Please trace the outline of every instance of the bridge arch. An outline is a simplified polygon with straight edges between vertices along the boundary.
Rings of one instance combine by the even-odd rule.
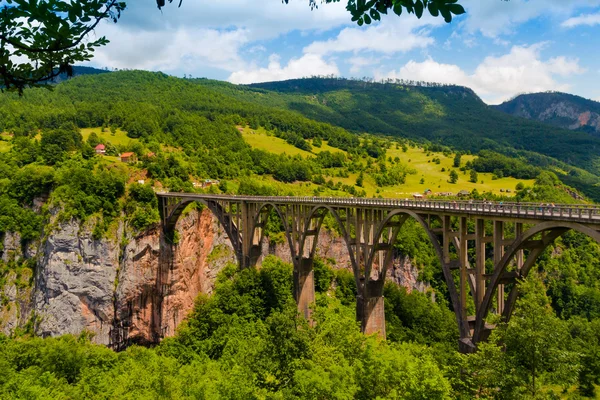
[[[494,295],[500,284],[503,275],[518,253],[524,249],[531,248],[529,253],[518,273],[518,278],[526,278],[540,255],[561,236],[572,229],[588,236],[600,244],[600,232],[587,226],[578,223],[558,221],[549,221],[537,224],[515,239],[513,243],[496,266],[485,293],[483,302],[477,311],[475,327],[473,334],[473,344],[477,343],[483,339],[485,321],[494,299]],[[512,288],[506,301],[502,317],[506,322],[510,319],[518,294],[518,283]],[[538,234],[542,234],[542,240],[533,240]]]
[[[189,204],[196,202],[200,203],[207,207],[217,219],[227,234],[233,246],[239,265],[243,265],[242,239],[239,227],[232,221],[226,218],[231,218],[217,201],[208,201],[204,199],[196,198],[194,199],[184,199],[178,202],[164,217],[164,221],[163,230],[168,234],[175,231],[176,224],[184,210]]]
[[[258,239],[256,244],[255,241],[257,231],[260,227],[260,225],[266,223],[269,217],[269,211],[275,211],[282,223],[285,237],[292,256],[292,260],[296,260],[296,249],[291,235],[291,231],[289,228],[288,216],[273,202],[266,202],[260,204],[252,216],[252,225],[249,230],[250,234],[250,246],[257,246],[258,251],[262,251],[261,246],[264,240],[264,226],[259,235]],[[266,219],[261,221],[261,217]],[[254,265],[254,262],[249,263]]]
[[[420,215],[413,211],[404,209],[398,209],[389,213],[381,222],[375,232],[374,239],[374,243],[378,243],[388,226],[389,222],[400,215],[400,225],[395,228],[392,232],[392,237],[389,241],[389,245],[392,247],[397,243],[399,234],[406,221],[412,219],[418,223],[425,231],[436,254],[443,272],[444,277],[459,329],[468,332],[468,325],[462,319],[460,313],[459,295],[456,286],[449,264],[445,262],[444,252],[442,246],[436,234],[425,220]],[[371,273],[372,267],[376,254],[373,250],[365,266],[365,276],[369,277]],[[383,281],[385,281],[387,264],[386,262],[381,272]]]
[[[314,239],[310,250],[309,251],[309,257],[313,258],[317,247],[319,234],[322,227],[323,221],[327,214],[332,215],[340,229],[342,238],[344,239],[351,263],[354,266],[356,262],[350,243],[350,237],[345,225],[342,220],[338,212],[335,208],[328,205],[319,205],[312,208],[306,217],[304,224],[305,230],[302,232],[302,236],[299,243],[299,249],[298,253],[302,258],[308,237],[308,233],[311,221],[315,219],[317,215],[317,213],[322,212],[321,216],[318,216],[319,220],[315,228],[315,232],[313,232]],[[356,271],[353,271],[356,275]]]

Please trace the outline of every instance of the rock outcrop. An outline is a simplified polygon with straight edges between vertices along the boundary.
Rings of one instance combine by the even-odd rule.
[[[157,227],[133,237],[128,236],[122,221],[105,239],[93,239],[91,225],[81,224],[74,220],[57,224],[52,232],[48,232],[41,242],[23,249],[17,235],[4,236],[2,257],[5,261],[16,258],[34,258],[37,262],[31,286],[22,283],[30,278],[10,276],[5,279],[0,327],[6,334],[23,325],[34,315],[36,334],[50,336],[87,331],[92,333],[94,342],[121,349],[134,343],[143,344],[157,343],[162,337],[171,336],[192,308],[196,297],[201,293],[211,294],[218,273],[228,262],[236,262],[233,249],[225,233],[211,213],[206,209],[193,210],[180,218],[177,225],[179,240],[177,244],[169,244]],[[346,243],[334,233],[322,230],[319,237],[317,252],[321,258],[335,261],[335,268],[351,268]],[[424,290],[425,286],[417,280],[418,272],[406,257],[398,257],[388,273],[388,278],[410,289]],[[265,242],[263,246],[263,257],[271,253],[290,263],[290,255],[285,244],[277,244]]]
[[[600,136],[600,103],[577,96],[564,93],[554,92],[546,92],[520,95],[508,101],[497,106],[492,107],[509,114],[520,117],[539,121],[563,128],[573,130],[582,130],[596,136]]]

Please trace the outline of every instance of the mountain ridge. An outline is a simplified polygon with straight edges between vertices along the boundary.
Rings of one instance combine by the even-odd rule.
[[[600,102],[588,99],[572,94],[560,92],[539,92],[541,93],[522,94],[508,101],[496,106],[490,106],[493,108],[511,115],[548,124],[554,126],[571,130],[585,132],[600,138]]]
[[[595,174],[600,174],[599,159],[595,154],[600,148],[600,140],[585,133],[550,126],[544,123],[514,117],[485,104],[471,89],[459,86],[428,85],[424,86],[388,84],[327,78],[306,78],[241,86],[209,80],[197,80],[198,83],[238,99],[295,111],[311,119],[336,125],[356,133],[382,134],[424,140],[451,146],[464,151],[477,152],[484,149],[499,151],[523,151],[536,152],[585,169]]]

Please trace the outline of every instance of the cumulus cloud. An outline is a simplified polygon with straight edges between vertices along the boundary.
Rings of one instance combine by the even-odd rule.
[[[518,93],[552,90],[568,91],[569,85],[558,82],[555,77],[566,77],[584,72],[577,59],[573,59],[560,56],[542,60],[540,54],[545,44],[538,44],[527,47],[514,46],[509,53],[499,57],[487,56],[470,75],[457,65],[439,63],[430,58],[420,63],[412,60],[396,71],[392,71],[386,74],[379,73],[377,78],[395,78],[422,81],[431,81],[449,84],[455,84],[467,86],[473,89],[485,100],[490,103],[499,103]]]
[[[240,48],[248,42],[248,34],[246,30],[240,29],[221,31],[213,29],[180,29],[168,32],[150,31],[133,31],[123,30],[117,25],[109,25],[104,27],[102,33],[113,39],[109,45],[98,50],[94,60],[95,64],[123,68],[171,71],[178,69],[194,69],[200,66],[209,66],[229,71],[233,71],[241,67],[243,63],[239,55]]]
[[[359,72],[365,67],[372,66],[378,64],[379,60],[375,58],[368,58],[359,56],[355,56],[348,59],[348,63],[351,65],[350,72],[354,74]]]
[[[321,6],[318,10],[311,11],[306,1],[295,0],[286,5],[279,1],[233,0],[204,0],[184,1],[181,8],[176,7],[176,2],[159,11],[149,2],[136,0],[127,2],[128,7],[118,25],[124,29],[150,31],[169,31],[175,29],[196,29],[200,27],[212,29],[234,28],[247,30],[251,41],[275,38],[283,34],[296,30],[325,30],[349,23],[349,14],[342,3],[334,3]]]
[[[510,1],[484,0],[464,0],[460,3],[465,6],[467,13],[465,18],[461,24],[468,32],[479,32],[488,37],[495,37],[499,35],[512,33],[517,25],[541,16],[549,16],[555,18],[571,15],[576,10],[582,7],[592,7],[600,5],[600,0],[514,0]]]
[[[563,22],[560,26],[567,28],[571,28],[582,25],[592,26],[600,24],[600,13],[595,14],[584,14],[577,17],[570,18]]]
[[[242,84],[283,80],[318,75],[339,75],[339,71],[336,63],[325,61],[320,55],[314,54],[306,54],[300,58],[292,58],[287,65],[282,66],[278,55],[272,54],[270,58],[268,67],[265,68],[254,66],[248,69],[242,69],[231,74],[228,80],[233,83]]]
[[[98,50],[92,65],[122,68],[160,70],[167,72],[195,72],[213,69],[231,72],[241,69],[244,65],[239,52],[258,41],[274,39],[295,30],[309,31],[321,31],[349,23],[349,15],[341,3],[327,4],[312,12],[305,1],[292,1],[287,6],[277,1],[233,0],[221,1],[207,0],[185,1],[180,9],[172,4],[159,11],[148,2],[136,1],[128,2],[128,7],[117,24],[103,22],[97,29],[97,36],[106,36],[112,43]],[[265,49],[261,44],[248,49],[246,54],[257,54]]]
[[[443,23],[440,19],[424,18],[420,20],[411,15],[401,19],[394,16],[389,16],[380,23],[364,28],[355,27],[345,28],[335,37],[325,41],[316,41],[304,48],[304,53],[325,54],[348,52],[360,52],[369,51],[387,54],[391,54],[399,52],[406,52],[416,48],[424,48],[434,43],[434,39],[430,36],[428,30],[424,27],[439,25]]]

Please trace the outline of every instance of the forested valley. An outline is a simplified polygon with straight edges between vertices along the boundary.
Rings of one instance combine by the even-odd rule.
[[[306,80],[301,90],[290,90],[285,83],[247,87],[202,80],[179,79],[159,73],[125,71],[76,77],[55,86],[0,96],[0,239],[16,233],[23,248],[46,237],[65,220],[90,225],[96,240],[108,238],[122,222],[132,237],[157,225],[160,221],[156,191],[294,196],[405,197],[431,189],[430,197],[454,200],[462,188],[472,200],[558,203],[577,203],[598,201],[597,138],[515,119],[495,111],[487,123],[464,122],[484,106],[466,95],[468,89],[385,84],[381,89],[361,83],[346,83],[342,91],[324,96],[340,83],[316,79]],[[212,295],[197,297],[193,310],[174,335],[151,347],[133,345],[120,353],[93,343],[92,333],[43,338],[35,333],[40,316],[32,313],[27,323],[0,337],[0,397],[24,399],[239,399],[345,399],[598,398],[600,391],[600,246],[583,234],[568,232],[545,252],[521,287],[514,314],[508,323],[490,320],[498,326],[474,355],[458,353],[458,329],[439,264],[424,229],[409,221],[401,231],[396,250],[412,260],[426,289],[421,292],[386,283],[385,298],[387,341],[361,334],[355,315],[356,291],[353,274],[327,259],[316,260],[315,271],[317,298],[311,325],[298,316],[292,293],[292,266],[274,257],[265,258],[260,269],[240,270],[230,263],[219,272]],[[26,288],[35,285],[36,258],[14,257],[1,247],[0,276],[4,285],[9,276],[16,276],[16,286]],[[391,99],[379,97],[380,91],[409,93],[412,106],[386,122],[372,113]],[[474,102],[462,114],[449,107],[454,95]],[[270,240],[278,241],[282,227],[275,217],[266,228]],[[370,116],[355,106],[351,94],[370,101]],[[335,232],[335,222],[325,220],[328,229]],[[9,296],[3,292],[1,300],[5,307]],[[125,152],[134,156],[123,162]]]

